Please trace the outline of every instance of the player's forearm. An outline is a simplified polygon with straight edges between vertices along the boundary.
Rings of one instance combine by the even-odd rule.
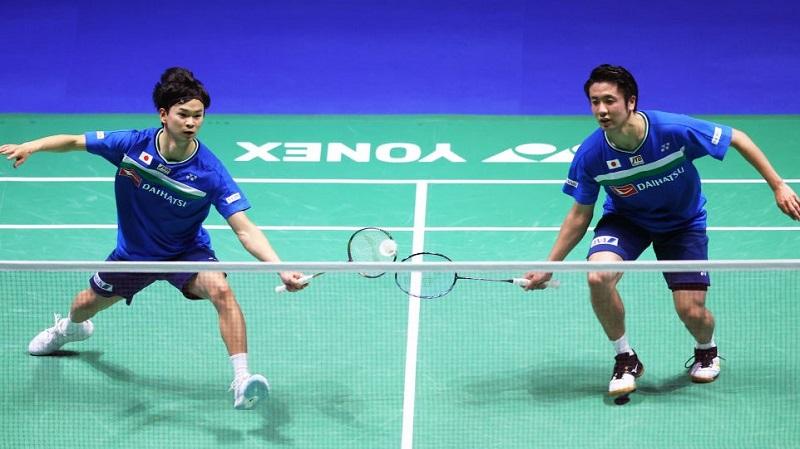
[[[580,230],[579,228],[562,226],[556,241],[548,257],[549,261],[563,261],[567,256],[583,237],[587,228]]]
[[[774,192],[783,185],[784,181],[772,166],[763,152],[749,137],[748,135],[738,130],[734,130],[731,142],[731,144],[758,172],[765,180]]]
[[[280,262],[280,258],[274,250],[263,232],[254,224],[248,220],[246,225],[235,230],[236,234],[242,245],[250,254],[258,260],[264,262]]]
[[[260,261],[267,262],[280,262],[280,258],[274,250],[265,235],[258,228],[254,227],[245,231],[236,233],[243,247],[253,256]]]
[[[22,145],[28,147],[31,153],[42,151],[58,152],[62,152],[82,149],[86,149],[86,141],[84,135],[53,135],[26,142]]]
[[[267,238],[261,230],[249,219],[244,211],[239,211],[227,217],[227,221],[242,245],[247,251],[257,259],[264,262],[280,262],[280,259],[270,244]]]
[[[592,217],[592,214],[578,213],[573,209],[564,220],[555,243],[548,257],[548,261],[563,261],[581,240],[585,234]]]

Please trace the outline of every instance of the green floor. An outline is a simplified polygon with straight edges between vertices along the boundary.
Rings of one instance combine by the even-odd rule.
[[[326,274],[300,295],[274,295],[275,275],[232,272],[229,277],[247,317],[251,368],[269,377],[274,395],[255,412],[234,412],[227,388],[232,374],[209,303],[189,303],[165,283],[150,286],[129,308],[119,304],[95,318],[96,335],[52,357],[27,356],[26,344],[38,331],[52,324],[52,313],[66,313],[73,293],[85,286],[90,273],[0,272],[0,294],[6,306],[0,320],[4,360],[0,385],[0,447],[73,448],[215,448],[220,447],[401,448],[409,305],[388,277],[368,281],[349,273]],[[592,314],[582,273],[562,274],[562,288],[530,295],[511,287],[463,282],[444,300],[420,304],[413,437],[413,448],[649,447],[655,448],[785,448],[800,445],[796,339],[800,275],[795,272],[714,273],[708,304],[718,319],[717,337],[724,360],[721,379],[710,385],[689,384],[683,367],[693,343],[672,310],[670,295],[658,273],[628,273],[619,287],[627,306],[629,335],[648,370],[630,404],[617,407],[604,396],[613,361],[613,351]],[[206,139],[237,178],[457,179],[563,179],[567,164],[477,164],[485,130],[517,137],[494,147],[543,140],[566,149],[586,134],[584,118],[393,117],[284,118],[228,116],[206,123]],[[19,170],[0,169],[0,260],[102,260],[114,246],[113,184],[104,181],[16,182],[8,177],[112,177],[114,168],[90,155],[37,155]],[[471,184],[430,182],[427,193],[425,248],[445,252],[458,261],[542,260],[556,234],[543,228],[558,226],[570,203],[555,184]],[[247,181],[241,185],[255,207],[248,214],[257,224],[280,227],[267,233],[286,261],[343,261],[347,230],[330,227],[391,226],[404,254],[411,248],[415,183],[365,184],[263,183]],[[712,259],[796,258],[800,228],[778,212],[764,184],[714,183],[703,185],[708,198]],[[425,165],[290,163],[240,164],[232,160],[242,153],[231,141],[373,141],[383,128],[389,141],[435,142],[448,141],[468,159],[466,163]],[[796,152],[799,117],[728,117],[726,121],[746,130],[767,150],[785,178],[800,179],[800,155]],[[48,133],[119,128],[118,122],[149,123],[141,117],[0,116],[2,138],[21,140]],[[703,160],[699,165],[708,179],[756,179],[735,153],[722,163]],[[228,229],[210,230],[219,258],[228,261],[251,260]],[[303,135],[301,124],[319,119],[321,130]],[[581,260],[587,247],[584,241],[569,259]],[[212,211],[210,226],[225,223]],[[31,226],[71,224],[71,229]]]

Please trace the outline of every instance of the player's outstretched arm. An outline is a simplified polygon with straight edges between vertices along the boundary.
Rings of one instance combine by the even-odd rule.
[[[244,211],[233,213],[227,220],[230,226],[245,249],[258,260],[265,262],[280,262],[280,258],[274,250],[264,234],[247,216]],[[300,282],[303,273],[295,272],[282,272],[278,274],[288,291],[295,291],[303,289],[307,284]]]
[[[734,129],[732,136],[731,144],[759,173],[766,181],[774,193],[777,206],[787,215],[795,220],[800,221],[800,200],[792,188],[787,184],[783,180],[772,166],[766,156],[762,151],[752,140],[749,136],[740,130]]]
[[[5,155],[7,160],[14,160],[14,169],[23,164],[33,153],[40,151],[68,151],[86,149],[85,135],[52,135],[20,144],[6,144],[0,145],[0,154]]]
[[[594,205],[586,205],[575,202],[562,223],[559,233],[548,257],[548,261],[562,261],[582,239],[586,232],[593,216],[594,209]],[[527,272],[524,277],[531,281],[526,290],[530,290],[546,288],[546,283],[552,278],[552,273]]]

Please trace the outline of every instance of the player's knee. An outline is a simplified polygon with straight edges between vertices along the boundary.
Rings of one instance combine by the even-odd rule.
[[[227,282],[223,282],[221,283],[217,283],[208,287],[208,294],[210,298],[213,302],[222,304],[230,302],[235,300],[232,290]]]
[[[233,293],[229,285],[226,284],[222,285],[216,285],[210,288],[209,293],[212,299],[225,300],[231,299],[233,297]]]
[[[602,272],[589,272],[588,275],[588,281],[589,287],[594,289],[599,288],[608,288],[613,287],[616,279],[617,278],[616,273]]]
[[[707,314],[707,310],[702,306],[694,304],[689,304],[685,305],[681,305],[676,307],[676,311],[680,318],[685,322],[691,322],[704,320]]]

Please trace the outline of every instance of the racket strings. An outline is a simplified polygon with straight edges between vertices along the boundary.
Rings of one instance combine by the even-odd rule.
[[[389,234],[380,229],[374,228],[365,228],[353,234],[348,244],[348,256],[350,261],[355,262],[391,262],[395,260],[396,256],[383,253],[380,249],[380,246],[383,241],[392,238]],[[360,272],[361,275],[367,277],[378,277],[384,274],[384,272]]]
[[[425,272],[421,273],[415,272],[397,272],[395,278],[398,287],[405,293],[421,299],[434,299],[445,295],[451,291],[455,285],[456,281],[456,275],[452,272]],[[415,283],[411,283],[415,275],[420,279]]]
[[[454,287],[458,278],[455,272],[425,271],[427,272],[397,272],[395,275],[395,281],[398,287],[406,294],[422,299],[435,299],[443,296],[449,293]],[[423,252],[414,254],[404,259],[403,262],[452,262],[452,260],[442,254]],[[412,282],[415,278],[419,278],[416,282]]]

